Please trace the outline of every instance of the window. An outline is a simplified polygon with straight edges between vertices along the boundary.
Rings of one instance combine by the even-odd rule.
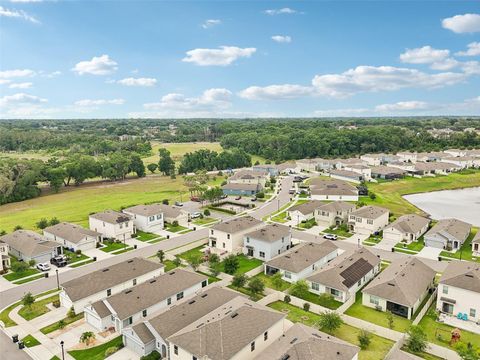
[[[108,289],[107,292],[107,296],[110,296],[111,294],[111,289]]]
[[[214,234],[214,230],[212,228],[210,232],[211,234],[212,236]]]
[[[259,255],[261,258],[265,258],[265,253],[261,251],[260,250]]]
[[[445,286],[444,284],[442,291],[443,294],[448,294],[448,286]]]
[[[341,292],[335,289],[331,289],[331,294],[334,296],[339,297],[341,294]]]
[[[174,354],[177,355],[178,355],[178,346],[176,345],[174,345]]]
[[[370,303],[378,306],[379,304],[379,298],[375,296],[370,296],[370,300],[369,298]]]
[[[282,237],[282,243],[284,243],[284,237]]]
[[[367,224],[373,225],[373,220],[369,220],[371,219],[367,220]]]
[[[135,286],[137,283],[137,279],[133,279],[132,284],[133,282],[133,286]]]
[[[147,310],[146,309],[142,311],[142,316],[145,317],[147,316]]]
[[[284,272],[284,277],[290,279],[291,279],[291,273],[287,271]]]
[[[207,280],[204,280],[202,283],[202,288],[207,286],[207,282],[208,284]]]
[[[470,308],[469,314],[471,315],[469,316],[475,318],[476,316],[476,309],[472,308]]]
[[[254,340],[251,344],[251,351],[252,353],[255,349],[255,342]]]
[[[171,305],[171,298],[168,298],[167,301],[167,305]]]
[[[182,292],[181,292],[177,294],[176,297],[177,301],[183,298],[184,297],[184,293]]]
[[[157,214],[156,217],[157,221],[158,220],[162,218],[162,214]]]
[[[149,219],[149,221],[154,221],[155,220],[155,216],[150,216]]]
[[[319,291],[319,284],[317,283],[312,283],[311,286],[313,290],[318,291]]]
[[[250,243],[250,238],[248,237],[246,237],[246,242],[249,243]]]
[[[227,239],[230,239],[230,234],[227,234]]]
[[[268,339],[268,331],[264,332],[264,341],[267,341]]]
[[[193,356],[192,355],[192,360],[197,360],[197,357]]]
[[[222,243],[223,247],[224,249],[225,247],[225,243]]]

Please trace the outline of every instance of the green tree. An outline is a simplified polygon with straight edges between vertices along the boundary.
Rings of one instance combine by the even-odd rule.
[[[205,209],[203,213],[205,216],[210,216],[211,214],[210,210],[209,209]]]
[[[407,332],[408,336],[405,345],[407,349],[414,353],[420,353],[424,351],[427,347],[427,337],[425,333],[422,328],[417,325],[412,325]]]
[[[177,255],[175,255],[173,262],[176,267],[179,267],[182,263],[182,262],[181,258]]]
[[[254,277],[250,279],[248,283],[248,288],[250,292],[252,297],[254,298],[259,294],[263,293],[265,286],[264,282],[259,278],[258,277]]]
[[[25,306],[30,308],[34,303],[35,302],[35,298],[33,296],[31,292],[27,292],[22,298],[22,304]]]
[[[73,306],[68,310],[67,315],[67,317],[72,319],[73,318],[76,316],[75,311]]]
[[[324,312],[320,314],[319,326],[320,330],[321,330],[333,335],[336,330],[343,324],[343,320],[341,319],[340,315],[334,312]]]
[[[95,335],[93,332],[89,331],[82,333],[81,337],[80,338],[80,342],[85,344],[87,346],[92,342],[95,340]]]
[[[156,255],[159,260],[161,264],[162,263],[164,262],[165,254],[163,250],[158,250],[156,254]]]
[[[289,295],[285,295],[284,298],[284,302],[288,304],[291,302],[291,297]]]
[[[371,342],[372,336],[372,334],[368,331],[364,329],[362,329],[358,335],[358,337],[359,345],[362,350],[366,350],[369,346]]]
[[[66,327],[66,323],[64,319],[62,319],[58,321],[57,325],[59,329],[64,329]]]
[[[131,155],[130,160],[129,169],[128,167],[129,172],[134,172],[139,177],[143,177],[146,175],[145,166],[139,155],[133,154],[135,155]]]
[[[475,348],[470,342],[466,344],[461,342],[456,345],[456,350],[460,357],[464,360],[479,360],[480,358],[480,348]]]
[[[387,318],[388,326],[390,329],[394,329],[394,319],[393,315],[391,311],[387,311],[386,314]]]
[[[307,282],[304,280],[300,280],[296,282],[295,282],[291,289],[289,291],[291,295],[301,298],[305,297],[306,293],[307,295],[309,291],[309,288]]]
[[[49,224],[51,226],[55,225],[60,223],[61,222],[57,219],[59,218],[54,217],[50,219]]]
[[[147,168],[152,174],[157,170],[158,166],[158,165],[154,163],[151,163],[147,165]]]
[[[160,149],[159,150],[159,160],[158,167],[159,171],[163,173],[164,175],[168,176],[174,173],[175,168],[175,164],[170,155],[170,153],[167,149],[163,148],[162,148]]]
[[[201,264],[203,263],[203,255],[201,254],[192,254],[187,260],[190,266],[196,271]]]
[[[310,309],[310,303],[306,302],[303,304],[303,310],[308,312]]]
[[[224,272],[231,275],[235,274],[239,267],[239,261],[236,255],[232,254],[228,256],[227,256],[224,261],[223,263],[224,265]]]
[[[49,183],[51,189],[57,194],[59,190],[63,184],[66,176],[66,172],[64,168],[59,167],[57,168],[48,168],[47,170],[46,179]]]
[[[39,229],[45,229],[49,224],[48,220],[46,218],[42,218],[36,223],[36,227]]]
[[[232,286],[239,288],[244,287],[248,280],[248,277],[244,274],[235,274],[232,280]]]
[[[275,274],[271,276],[271,282],[273,286],[276,290],[280,290],[282,288],[284,281],[282,278],[282,274],[280,272],[276,272]]]

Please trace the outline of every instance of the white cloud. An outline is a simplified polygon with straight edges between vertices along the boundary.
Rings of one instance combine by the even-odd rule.
[[[23,19],[33,23],[40,24],[40,21],[38,20],[34,17],[28,14],[22,10],[13,10],[7,9],[2,6],[0,6],[0,17],[4,17],[15,18]]]
[[[400,55],[400,60],[405,63],[420,64],[428,64],[432,63],[439,62],[445,59],[449,56],[450,52],[449,50],[443,50],[435,49],[430,46],[424,46],[420,48],[408,49]]]
[[[37,96],[23,93],[16,93],[18,94],[4,96],[0,98],[0,106],[4,106],[6,107],[14,105],[23,104],[34,104],[43,103],[47,102],[47,99],[41,98]]]
[[[42,0],[9,0],[10,2],[15,3],[38,3],[44,1]]]
[[[138,78],[128,77],[130,78],[126,78],[116,81],[116,83],[126,86],[147,87],[151,87],[156,85],[157,81],[155,78]]]
[[[9,85],[9,88],[14,89],[27,89],[32,87],[33,83],[31,82],[23,82],[21,83],[13,83]]]
[[[36,75],[35,71],[28,69],[13,69],[15,70],[10,70],[0,71],[0,78],[2,79],[6,79],[22,77],[30,77]]]
[[[397,103],[377,105],[375,108],[375,111],[384,112],[408,111],[421,110],[428,108],[428,103],[421,101],[402,101]]]
[[[74,103],[75,106],[86,107],[95,107],[103,105],[121,105],[125,103],[125,99],[113,99],[109,100],[103,99],[94,99],[96,100],[88,99],[81,99],[83,100],[79,100]]]
[[[1,79],[0,77],[0,85],[3,85],[11,83],[11,80],[7,79]]]
[[[78,62],[72,70],[80,75],[86,74],[99,75],[106,75],[111,74],[118,69],[118,65],[114,60],[110,59],[108,55],[103,55],[98,57],[94,57],[90,60]]]
[[[431,64],[430,68],[434,70],[444,71],[449,70],[460,65],[460,62],[452,58],[447,58],[447,59]]]
[[[276,35],[271,37],[272,40],[279,43],[290,43],[292,40],[290,36],[278,35]]]
[[[461,51],[456,53],[455,55],[460,56],[476,56],[480,55],[480,42],[472,42],[467,45],[468,50],[466,51]]]
[[[210,110],[218,108],[228,108],[231,104],[231,98],[232,94],[228,89],[220,88],[206,89],[199,97],[186,97],[182,94],[176,93],[169,93],[161,98],[160,102],[150,103],[144,104],[144,108],[150,110],[166,110],[187,111]]]
[[[202,28],[207,29],[215,26],[221,24],[221,20],[217,19],[207,19],[202,25],[201,24]]]
[[[442,24],[443,28],[448,29],[456,33],[467,33],[480,32],[480,14],[465,14],[463,15],[458,15],[448,18],[442,19]]]
[[[266,99],[271,100],[290,99],[304,96],[312,94],[314,90],[313,87],[290,84],[283,84],[281,85],[273,85],[262,87],[256,86],[252,86],[245,89],[239,92],[239,96],[246,99],[253,100],[264,100]]]
[[[468,62],[463,62],[461,63],[461,67],[465,74],[470,76],[471,75],[480,75],[480,62],[476,61],[466,61]]]
[[[42,77],[49,78],[54,78],[61,75],[63,73],[60,71],[54,71],[49,73],[44,71],[41,71],[40,74]]]
[[[241,48],[233,46],[222,46],[218,49],[202,49],[200,48],[187,51],[187,56],[181,61],[194,63],[201,66],[226,66],[232,64],[236,60],[243,57],[249,58],[250,56],[256,52],[256,48]]]
[[[265,14],[270,15],[290,14],[294,14],[298,12],[297,11],[293,9],[286,7],[278,9],[269,9],[264,11]]]

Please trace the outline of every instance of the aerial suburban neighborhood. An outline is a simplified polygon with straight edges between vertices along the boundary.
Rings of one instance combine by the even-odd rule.
[[[315,1],[73,1],[11,0],[0,3],[0,307],[0,360],[480,360],[480,80],[480,15],[477,1],[341,2]]]

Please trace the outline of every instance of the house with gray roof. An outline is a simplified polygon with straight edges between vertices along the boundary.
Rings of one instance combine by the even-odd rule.
[[[471,226],[472,225],[457,219],[442,219],[429,230],[424,236],[425,247],[426,246],[454,251],[458,250],[469,236],[471,230]]]
[[[243,237],[246,233],[254,231],[264,226],[263,222],[250,216],[243,216],[215,224],[215,225],[210,228],[209,239],[209,246],[212,252],[216,252],[221,254],[226,253],[243,253],[243,243],[244,245]]]
[[[414,214],[410,214],[406,215],[403,215],[383,229],[383,239],[386,240],[398,243],[399,242],[403,242],[408,244],[419,239],[428,229],[429,223],[430,225],[430,220],[421,216]]]
[[[294,220],[298,223],[309,220],[313,218],[315,214],[315,210],[319,207],[325,204],[325,202],[318,200],[311,200],[291,207],[287,209],[287,216]]]
[[[332,201],[358,201],[358,189],[352,184],[346,181],[334,179],[329,179],[315,178],[310,180],[310,187],[311,199],[315,200]]]
[[[82,251],[93,249],[96,247],[97,242],[101,242],[102,238],[102,234],[92,230],[83,228],[82,226],[65,222],[61,222],[61,223],[48,227],[43,230],[43,234],[46,239],[57,242],[63,246],[68,248],[73,251],[81,250]]]
[[[8,244],[5,243],[0,241],[0,271],[4,271],[9,268],[10,268],[11,264],[11,261],[9,255],[9,248]]]
[[[371,175],[373,179],[377,179],[378,178],[382,179],[387,180],[399,179],[404,177],[406,173],[406,171],[399,168],[391,167],[383,165],[377,165],[379,166],[375,166],[371,167]]]
[[[231,176],[227,180],[228,183],[247,184],[259,184],[263,189],[270,175],[266,172],[259,171],[255,171],[248,169],[243,169],[236,172]]]
[[[101,212],[89,215],[89,228],[94,231],[101,233],[104,238],[108,238],[123,241],[129,240],[135,232],[134,223],[131,216],[114,210],[108,210]]]
[[[362,291],[362,305],[374,308],[380,311],[389,311],[396,315],[409,319],[413,319],[423,300],[433,291],[436,272],[420,260],[414,257],[407,257],[393,262],[382,272],[367,285]]]
[[[480,231],[477,231],[477,232],[471,243],[472,247],[472,255],[476,257],[480,257]]]
[[[119,293],[131,287],[145,282],[161,275],[164,273],[164,265],[142,258],[137,257],[96,271],[91,272],[66,282],[61,283],[60,301],[61,305],[69,309],[73,306],[76,313],[82,312],[85,306],[111,296]]]
[[[380,231],[386,226],[388,225],[389,217],[389,210],[378,206],[369,205],[369,206],[360,207],[357,210],[350,212],[348,224],[350,231],[357,233],[362,234],[370,235]]]
[[[459,313],[463,320],[470,321],[478,324],[480,321],[480,263],[464,261],[451,261],[443,273],[439,281],[436,309],[446,316],[451,316],[458,317]]]
[[[124,213],[130,216],[133,220],[136,229],[146,232],[154,233],[163,229],[164,227],[164,208],[163,204],[150,204],[146,205],[138,205],[127,208],[122,211]]]
[[[320,243],[315,243],[311,242],[298,244],[282,254],[275,257],[264,264],[264,273],[267,275],[272,275],[278,272],[282,273],[282,279],[292,283],[304,279],[317,270],[338,256],[338,247],[331,241],[326,240]]]
[[[329,176],[334,179],[343,180],[359,184],[360,183],[364,180],[364,176],[361,173],[350,170],[342,169],[334,169],[329,171]]]
[[[12,233],[0,237],[0,241],[8,245],[9,252],[18,259],[27,262],[34,260],[36,264],[47,262],[52,258],[63,253],[63,248],[59,243],[48,240],[40,234],[30,230],[17,230]]]
[[[259,192],[263,189],[262,185],[259,183],[227,183],[221,187],[224,194],[229,195],[252,196]]]
[[[291,246],[291,228],[287,226],[274,223],[276,224],[268,224],[265,226],[252,232],[250,232],[244,235],[244,247],[243,252],[247,255],[264,261],[268,261],[272,258],[288,250]]]
[[[306,279],[309,286],[309,291],[316,294],[329,294],[336,300],[342,302],[346,302],[350,297],[355,296],[357,290],[370,281],[380,270],[380,258],[375,255],[365,247],[361,247],[353,251],[347,251],[335,259],[319,269]]]
[[[324,360],[328,359],[343,360],[357,360],[360,349],[359,347],[346,342],[333,336],[322,332],[312,327],[307,326],[301,323],[295,323],[288,328],[284,335],[280,337],[265,350],[254,359],[257,360],[277,360],[281,359],[296,360]]]
[[[112,328],[119,332],[125,327],[129,326],[164,308],[174,305],[185,297],[189,297],[204,287],[208,286],[208,277],[201,274],[183,269],[177,268],[155,278],[124,290],[117,294],[104,298],[84,307],[85,321],[100,331]]]
[[[354,203],[350,203],[342,201],[335,201],[328,203],[322,203],[322,205],[316,208],[314,213],[315,221],[320,225],[329,226],[338,226],[343,224],[347,222],[350,214],[354,211],[356,207]]]

